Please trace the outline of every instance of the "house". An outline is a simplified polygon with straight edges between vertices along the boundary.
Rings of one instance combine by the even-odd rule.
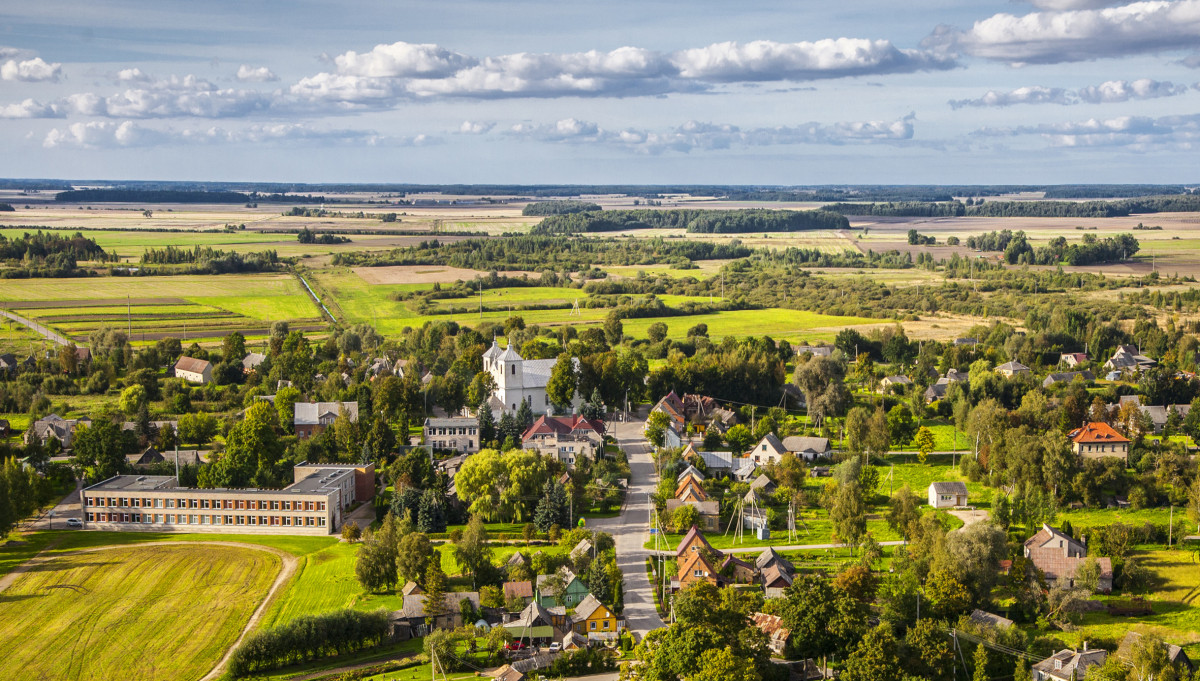
[[[1088,677],[1087,670],[1092,667],[1103,665],[1107,658],[1107,652],[1103,650],[1089,650],[1085,641],[1082,651],[1067,649],[1062,650],[1031,666],[1032,681],[1081,681]]]
[[[1194,672],[1196,668],[1186,653],[1180,646],[1163,642],[1169,663],[1177,667],[1178,671]],[[1129,631],[1124,637],[1114,655],[1119,659],[1127,664],[1132,664],[1133,653],[1135,646],[1141,638],[1141,633]]]
[[[1086,458],[1098,459],[1110,457],[1122,458],[1128,460],[1130,440],[1121,435],[1105,422],[1090,422],[1079,428],[1069,432],[1068,437],[1072,440],[1075,453]]]
[[[552,407],[546,388],[553,368],[557,360],[553,358],[528,360],[521,357],[511,343],[502,351],[494,339],[491,348],[483,354],[483,370],[489,372],[496,387],[492,396],[498,411],[504,413],[515,413],[523,400],[528,402],[534,414],[543,414],[551,411]],[[582,402],[577,395],[573,397],[570,407],[578,407]],[[578,358],[573,361],[578,365]]]
[[[780,555],[772,548],[768,548],[757,557],[755,564],[759,571],[759,580],[764,589],[766,598],[775,598],[782,597],[784,590],[792,584],[795,572],[794,566],[787,560]]]
[[[425,594],[424,590],[415,582],[410,580],[405,583],[401,590],[403,596]]]
[[[505,602],[507,603],[515,599],[520,599],[525,607],[533,600],[534,596],[532,582],[527,579],[522,581],[512,581],[504,582],[502,586]]]
[[[712,474],[726,476],[732,474],[733,470],[733,463],[735,458],[733,452],[707,451],[697,451],[692,449],[692,460],[698,458],[703,461],[708,471]],[[687,455],[687,450],[684,451],[685,455]]]
[[[576,606],[573,621],[573,628],[575,632],[585,635],[591,640],[610,640],[616,638],[618,629],[618,620],[616,615],[607,607],[602,604],[596,597],[590,593]]]
[[[677,588],[683,588],[692,583],[699,581],[705,581],[718,586],[721,581],[719,569],[712,561],[712,553],[698,551],[686,554],[684,559],[679,563],[677,578]]]
[[[28,444],[36,440],[44,446],[53,438],[58,440],[64,449],[70,449],[76,429],[81,425],[86,426],[92,422],[86,417],[79,419],[64,419],[53,412],[51,414],[32,423],[26,431],[24,437],[24,443]]]
[[[833,346],[814,346],[805,345],[801,346],[792,346],[795,357],[801,357],[806,354],[816,357],[830,357],[834,349]]]
[[[939,378],[936,382],[927,387],[924,393],[924,397],[927,404],[945,398],[949,391],[950,386],[957,383],[961,383],[967,386],[967,379],[965,374],[961,374],[952,368],[947,374],[947,376]]]
[[[778,463],[788,451],[778,437],[772,433],[768,433],[752,450],[746,453],[746,458],[752,458],[756,465],[765,465],[769,463]]]
[[[593,546],[592,542],[586,538],[582,538],[570,552],[569,556],[572,561],[576,561],[592,552]]]
[[[690,554],[699,552],[703,549],[716,553],[716,551],[707,541],[702,532],[693,526],[685,535],[676,549],[676,559],[678,563],[682,563],[685,557]]]
[[[579,459],[590,457],[594,458],[603,448],[603,439],[606,428],[603,421],[587,419],[580,415],[568,416],[552,416],[542,415],[522,435],[523,447],[560,460],[562,463],[574,466]]]
[[[1125,373],[1137,373],[1156,366],[1158,362],[1141,354],[1137,347],[1132,345],[1120,345],[1109,360],[1104,365],[1104,369]]]
[[[183,356],[174,364],[174,376],[191,383],[202,384],[206,384],[212,382],[212,366],[209,361]]]
[[[720,530],[719,502],[714,500],[678,499],[667,499],[665,508],[668,515],[672,514],[679,508],[686,505],[695,508],[699,514],[700,520],[700,527],[705,531],[714,532]]]
[[[1006,630],[1011,628],[1015,624],[1012,620],[978,609],[974,609],[969,617],[970,622],[980,628],[987,628],[999,630]]]
[[[1095,375],[1090,371],[1084,370],[1082,371],[1070,372],[1050,373],[1042,383],[1043,388],[1049,388],[1056,384],[1070,383],[1078,378],[1085,382],[1091,382],[1095,380]]]
[[[254,373],[257,369],[266,359],[266,355],[262,353],[258,353],[250,352],[243,358],[242,363],[243,371],[245,374]]]
[[[737,583],[748,583],[752,582],[757,573],[756,567],[752,564],[742,560],[733,554],[726,554],[719,568],[719,572],[726,581]]]
[[[1175,411],[1182,419],[1187,417],[1190,410],[1190,404],[1180,404],[1161,406],[1155,406],[1141,405],[1136,395],[1131,396],[1121,396],[1119,403],[1121,407],[1130,402],[1134,403],[1151,423],[1153,434],[1161,434],[1166,425],[1171,411]],[[1110,412],[1113,406],[1110,405]]]
[[[561,642],[561,650],[565,652],[573,650],[583,649],[588,647],[588,641],[587,637],[573,631],[565,634]]]
[[[1007,362],[996,367],[994,371],[1001,375],[1009,378],[1020,375],[1026,375],[1030,374],[1030,368],[1014,360]]]
[[[1052,583],[1060,577],[1066,578],[1072,582],[1079,566],[1085,562],[1087,555],[1086,544],[1076,540],[1043,523],[1041,530],[1024,543],[1024,554],[1037,568],[1043,572],[1048,583]],[[1105,593],[1111,592],[1113,575],[1111,559],[1107,557],[1100,557],[1095,560],[1100,569],[1100,576],[1098,590]]]
[[[466,417],[459,417],[437,418],[431,417],[425,419],[422,430],[425,443],[436,449],[451,450],[466,453],[473,453],[478,452],[482,445],[478,436],[478,423],[477,419]]]
[[[933,482],[928,489],[928,497],[929,505],[936,509],[967,506],[968,496],[967,485],[963,482]]]
[[[704,501],[708,499],[708,496],[696,478],[689,476],[682,479],[678,484],[673,497],[674,499],[682,501],[694,500],[697,501]]]
[[[152,433],[157,433],[165,428],[169,428],[173,431],[177,431],[178,427],[178,422],[173,420],[169,421],[150,421],[149,425]],[[138,422],[126,421],[121,424],[121,431],[136,431],[138,428]]]
[[[333,424],[340,414],[344,411],[351,422],[358,422],[358,401],[349,402],[298,402],[294,404],[294,424],[295,434],[302,439],[308,438],[320,433],[327,427]]]
[[[659,412],[665,413],[670,420],[669,425],[675,428],[676,432],[681,432],[685,430],[687,425],[687,418],[685,414],[685,409],[683,401],[678,397],[674,391],[672,391],[659,400],[651,410],[650,413]]]
[[[820,457],[828,457],[832,455],[832,450],[828,438],[819,437],[789,436],[782,439],[782,446],[789,452],[798,457],[810,462]]]
[[[18,362],[14,354],[10,353],[0,354],[0,373],[11,376],[16,374],[18,367]]]
[[[776,655],[783,655],[790,635],[790,630],[783,626],[782,619],[778,616],[755,611],[751,618],[755,626],[767,636],[769,649]]]
[[[520,551],[515,551],[508,559],[505,564],[505,570],[510,569],[519,565],[528,567],[530,564],[530,559]]]
[[[590,592],[584,583],[568,568],[564,566],[559,568],[556,574],[560,576],[565,586],[561,601],[549,592],[546,581],[550,579],[550,575],[538,575],[536,581],[536,601],[542,606],[547,608],[556,607],[574,607]]]
[[[552,611],[535,600],[530,602],[517,618],[501,625],[511,633],[515,640],[526,642],[530,645],[547,645],[552,642],[560,640],[571,630],[564,611],[561,615]]]
[[[143,466],[147,466],[166,461],[165,457],[155,448],[151,446],[138,453],[126,455],[125,457],[129,465],[134,467]]]
[[[426,603],[427,595],[423,593],[415,593],[403,596],[403,604],[402,609],[391,614],[390,621],[394,631],[408,628],[410,638],[425,636],[433,630],[456,628],[464,624],[462,616],[462,601],[468,601],[476,612],[480,611],[479,592],[446,592],[443,603],[436,615],[427,611]],[[426,619],[432,616],[432,628]]]
[[[912,385],[912,381],[907,376],[901,375],[887,376],[880,381],[880,387],[879,392],[886,392],[890,389],[895,388],[905,388]]]
[[[1090,357],[1085,353],[1080,353],[1065,353],[1060,356],[1060,364],[1064,364],[1069,368],[1073,368],[1088,361]]]
[[[1113,370],[1105,374],[1105,380],[1110,381],[1119,381],[1122,375],[1121,372]]]
[[[973,347],[978,344],[978,339],[969,337],[965,337],[963,338],[957,338],[953,341],[955,346],[964,346],[969,345]]]
[[[694,466],[689,464],[676,478],[677,483],[681,483],[686,478],[690,478],[694,480],[698,483],[702,482],[706,479],[703,473],[702,473]]]
[[[753,503],[764,499],[775,492],[777,488],[776,484],[765,474],[761,474],[751,482],[750,489],[744,497],[745,503]]]

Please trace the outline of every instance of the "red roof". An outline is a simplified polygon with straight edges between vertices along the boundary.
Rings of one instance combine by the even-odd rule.
[[[1091,422],[1080,428],[1070,432],[1068,435],[1073,442],[1086,444],[1095,443],[1129,443],[1128,439],[1121,435],[1105,422]]]
[[[551,416],[543,415],[536,420],[522,436],[522,440],[527,440],[531,437],[542,435],[566,435],[577,434],[581,432],[592,431],[602,436],[605,432],[605,427],[603,422],[599,420],[589,420],[580,415],[566,416]]]

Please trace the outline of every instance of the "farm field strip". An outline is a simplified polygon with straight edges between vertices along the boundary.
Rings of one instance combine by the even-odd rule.
[[[125,547],[101,552],[60,556],[19,577],[4,594],[5,607],[0,610],[0,639],[6,640],[5,654],[0,660],[0,678],[77,679],[135,677],[146,679],[200,678],[221,658],[266,593],[281,564],[278,556],[262,551],[221,546]]]
[[[197,297],[218,297],[237,296],[260,297],[281,297],[302,294],[299,283],[289,274],[264,274],[185,275],[173,276],[114,277],[8,280],[0,290],[0,302],[15,301],[43,301],[99,299],[124,299],[126,295],[151,291],[157,296],[182,298],[195,301]]]

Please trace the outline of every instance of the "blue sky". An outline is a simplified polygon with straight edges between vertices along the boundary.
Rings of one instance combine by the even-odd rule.
[[[53,3],[8,3],[0,17],[0,176],[135,179],[411,182],[816,184],[821,183],[977,183],[1200,182],[1200,0],[1167,0],[1126,4],[1102,0],[1046,0],[945,3],[929,1],[590,2],[492,1],[460,2],[82,2],[66,0]]]

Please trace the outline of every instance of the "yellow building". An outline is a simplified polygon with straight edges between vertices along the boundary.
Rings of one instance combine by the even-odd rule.
[[[618,620],[616,615],[590,593],[576,607],[573,619],[573,627],[576,632],[585,635],[590,639],[607,639],[616,637],[618,629]]]

